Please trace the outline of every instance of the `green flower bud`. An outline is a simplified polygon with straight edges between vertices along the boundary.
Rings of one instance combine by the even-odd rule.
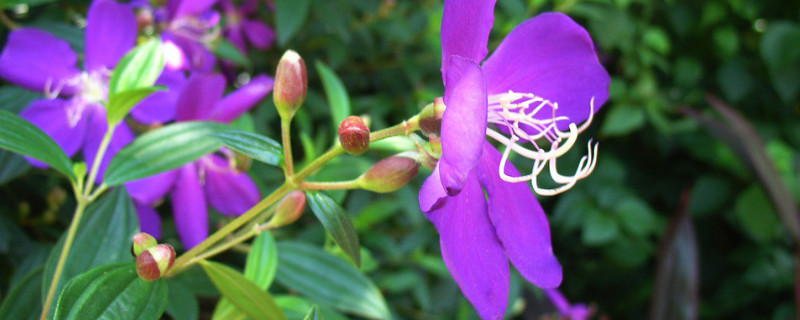
[[[175,259],[175,251],[169,244],[158,244],[144,251],[136,257],[136,270],[139,277],[146,281],[153,281],[164,275],[174,263]]]
[[[441,123],[445,107],[442,98],[435,98],[433,103],[427,105],[419,114],[419,126],[421,131],[427,135],[432,136],[439,136],[441,128]]]
[[[276,228],[290,224],[300,218],[304,210],[306,201],[306,196],[302,191],[294,190],[285,195],[277,205],[275,215],[271,218],[267,224],[267,228]]]
[[[281,118],[287,119],[293,117],[295,112],[302,104],[306,96],[307,88],[307,80],[306,67],[303,60],[295,51],[287,50],[283,55],[278,64],[273,87],[273,97],[274,103]]]
[[[141,232],[137,234],[132,238],[133,245],[132,243],[131,252],[134,257],[139,256],[142,252],[158,244],[156,239],[150,235],[146,233]]]
[[[420,166],[417,153],[413,153],[413,157],[401,154],[392,156],[381,160],[374,165],[357,179],[359,187],[373,192],[384,193],[396,191],[408,183],[416,174]]]
[[[352,155],[359,155],[364,153],[368,149],[370,140],[370,131],[361,118],[357,116],[349,116],[341,122],[338,128],[338,137],[344,151]]]

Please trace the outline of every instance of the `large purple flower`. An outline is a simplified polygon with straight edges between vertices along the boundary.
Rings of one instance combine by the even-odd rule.
[[[129,7],[110,0],[95,0],[88,11],[85,35],[85,45],[84,72],[77,68],[77,56],[67,43],[43,31],[31,28],[23,28],[12,31],[0,57],[0,77],[25,88],[46,93],[47,98],[32,102],[20,115],[43,130],[70,156],[82,148],[85,161],[91,164],[107,128],[105,109],[100,102],[106,100],[108,82],[111,71],[119,59],[135,45],[136,23],[133,11]],[[101,172],[113,154],[134,138],[126,124],[122,123],[116,128],[107,152],[101,163]],[[30,160],[34,165],[45,166],[41,162]]]
[[[210,9],[218,0],[168,0],[164,6],[158,7],[151,7],[148,1],[133,1],[133,6],[140,8],[140,14],[150,17],[154,27],[160,33],[164,43],[166,68],[173,70],[187,70],[211,72],[216,61],[215,56],[207,49],[220,34],[219,25],[219,13]]]
[[[561,266],[553,254],[548,223],[544,212],[526,184],[513,182],[530,180],[537,192],[544,194],[558,193],[589,173],[594,165],[591,146],[573,177],[560,176],[555,169],[555,160],[574,144],[576,135],[586,127],[575,125],[589,119],[606,100],[609,77],[598,61],[589,34],[568,17],[558,13],[546,13],[525,21],[510,32],[486,61],[488,36],[493,22],[494,1],[476,0],[457,1],[447,0],[444,6],[441,30],[442,56],[442,72],[445,89],[443,102],[446,106],[441,125],[441,156],[433,172],[424,183],[419,194],[420,207],[439,232],[443,260],[465,296],[484,319],[498,319],[503,316],[507,303],[509,275],[508,260],[512,263],[525,279],[542,288],[558,287],[562,278]],[[507,161],[510,151],[534,160],[530,175],[523,176]],[[554,181],[565,185],[555,189],[538,188],[535,177],[548,162]],[[505,146],[504,152],[499,152],[484,139],[487,135]],[[549,140],[550,150],[540,149],[537,140]]]
[[[152,206],[167,193],[171,191],[171,199],[176,228],[180,239],[186,248],[191,248],[206,238],[208,234],[207,209],[206,202],[222,214],[229,215],[240,215],[259,201],[260,195],[256,186],[246,174],[237,170],[232,153],[222,148],[218,154],[211,154],[174,170],[166,172],[147,178],[127,183],[126,187],[134,201],[140,218],[141,230],[156,236],[160,235],[160,224],[158,216]],[[274,79],[262,75],[255,77],[246,85],[224,97],[225,79],[220,74],[210,75],[193,74],[182,86],[182,91],[176,102],[176,121],[214,121],[226,123],[233,120],[252,107],[271,91]]]

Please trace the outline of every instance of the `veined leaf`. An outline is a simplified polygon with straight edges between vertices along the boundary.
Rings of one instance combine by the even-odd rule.
[[[164,61],[161,42],[161,38],[152,38],[147,42],[136,47],[122,57],[115,67],[109,80],[108,95],[110,97],[122,92],[150,87],[154,84],[156,80],[163,70],[164,66]]]
[[[319,61],[315,61],[315,67],[321,79],[323,86],[331,112],[333,124],[334,128],[338,127],[339,123],[351,114],[351,107],[347,91],[344,85],[331,68]]]
[[[275,303],[270,295],[246,278],[242,274],[227,266],[214,262],[204,260],[199,262],[211,280],[222,294],[238,308],[253,319],[278,319],[285,320],[286,318],[282,311]]]
[[[307,196],[312,211],[324,227],[332,236],[334,240],[359,268],[360,266],[360,247],[358,237],[349,215],[332,199],[323,193],[317,192],[308,192]]]
[[[10,112],[4,110],[0,110],[0,148],[5,149],[40,160],[65,175],[74,182],[77,179],[72,171],[72,165],[68,157],[58,145],[45,133],[40,129],[28,121]]]
[[[282,165],[283,156],[282,147],[279,143],[267,137],[254,133],[231,129],[220,131],[209,135],[229,148],[248,156],[254,159],[271,165],[278,166]]]

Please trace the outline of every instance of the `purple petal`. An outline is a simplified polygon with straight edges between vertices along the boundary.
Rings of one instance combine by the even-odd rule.
[[[462,1],[445,1],[441,25],[442,71],[443,81],[447,83],[446,74],[451,62],[450,56],[461,56],[478,63],[482,62],[488,52],[487,47],[489,33],[493,23],[493,8],[496,0],[464,0]]]
[[[177,102],[176,113],[176,121],[208,120],[212,117],[215,105],[219,102],[222,96],[225,84],[225,79],[221,74],[206,75],[194,73],[189,77]]]
[[[571,305],[559,290],[555,289],[544,289],[543,291],[557,309],[562,317],[572,320],[585,320],[590,318],[592,314],[592,310],[585,305],[581,304],[577,304]]]
[[[224,31],[224,35],[228,41],[232,44],[243,54],[247,54],[245,41],[241,24],[234,25],[229,23]]]
[[[90,116],[90,113],[85,112],[84,106],[80,104],[80,99],[72,99],[68,100],[56,99],[42,99],[33,101],[27,108],[20,113],[20,116],[38,127],[54,140],[68,156],[72,156],[82,145],[84,141]],[[38,160],[28,159],[32,164],[38,167],[46,167],[48,166]]]
[[[214,112],[211,117],[214,120],[227,123],[235,119],[254,106],[266,96],[272,90],[274,79],[264,75],[259,75],[254,78],[246,85],[229,94],[214,107]]]
[[[202,13],[208,10],[215,4],[217,0],[169,0],[168,6],[172,14],[171,18],[177,18],[188,15],[197,15]]]
[[[437,210],[443,206],[448,196],[441,183],[439,171],[439,165],[438,162],[433,171],[424,182],[419,192],[418,200],[421,211],[427,213],[433,210]]]
[[[244,20],[242,23],[242,27],[245,35],[251,44],[255,47],[262,50],[269,48],[275,39],[275,32],[265,24],[263,22],[256,20]]]
[[[240,215],[256,204],[261,198],[260,194],[255,184],[246,174],[233,171],[225,159],[216,155],[211,155],[205,159],[211,163],[206,166],[205,177],[205,191],[210,205],[222,214],[229,215]]]
[[[92,114],[91,119],[88,125],[86,141],[83,147],[83,154],[87,167],[91,168],[94,163],[97,152],[107,129],[107,122],[105,109],[100,104],[94,104],[89,107]],[[128,126],[122,121],[115,129],[110,142],[101,161],[96,182],[100,183],[106,168],[111,159],[117,152],[134,139],[134,135]]]
[[[174,34],[170,36],[165,36],[165,38],[173,42],[179,49],[185,59],[183,62],[183,69],[195,71],[199,71],[208,73],[212,71],[216,60],[214,56],[203,44],[195,40]]]
[[[184,84],[185,80],[183,72],[165,69],[156,81],[156,84],[166,86],[167,90],[153,93],[138,103],[131,111],[131,116],[139,122],[147,124],[164,123],[174,119],[176,115],[176,105]]]
[[[489,215],[499,238],[511,262],[526,280],[541,288],[553,288],[558,286],[562,279],[562,270],[553,253],[548,222],[543,210],[531,192],[526,183],[511,183],[503,181],[498,174],[501,156],[487,141],[483,146],[483,155],[481,159],[481,165],[476,168],[476,172],[478,179],[487,192],[489,200]],[[519,176],[519,172],[508,162],[505,173],[511,176]]]
[[[155,210],[150,206],[141,204],[135,201],[134,202],[134,206],[137,213],[138,218],[141,232],[144,232],[149,234],[157,239],[161,238],[161,223],[160,218]]]
[[[87,16],[85,47],[85,69],[90,72],[104,69],[111,70],[123,55],[135,46],[137,24],[132,8],[112,0],[95,0],[89,9]]]
[[[75,85],[67,85],[66,82],[78,76],[80,72],[76,66],[77,56],[66,41],[57,38],[44,31],[31,28],[21,28],[11,32],[0,57],[0,76],[8,81],[31,90],[42,92],[58,92],[60,87],[60,94],[71,94],[75,92]]]
[[[450,60],[451,67],[447,72],[448,81],[445,87],[444,100],[446,107],[442,120],[441,133],[442,156],[438,164],[443,187],[452,195],[457,194],[463,185],[467,175],[478,162],[481,154],[481,146],[484,140],[487,122],[487,101],[486,86],[481,69],[475,62],[454,55]]]
[[[171,193],[171,199],[175,224],[179,238],[187,250],[195,246],[204,240],[208,235],[207,211],[204,192],[197,175],[196,163],[192,162],[178,169],[179,173],[173,190]]]
[[[439,233],[443,261],[464,295],[472,304],[483,319],[500,319],[504,314],[507,303],[509,279],[509,271],[506,256],[486,211],[486,204],[483,193],[474,175],[470,175],[467,180],[461,193],[448,199],[443,207],[426,214]]]
[[[559,107],[556,116],[568,116],[571,122],[580,123],[588,117],[591,97],[595,98],[594,103],[595,113],[608,98],[609,75],[598,61],[591,38],[585,29],[561,13],[545,13],[524,22],[512,30],[490,57],[483,63],[489,94],[505,93],[510,90],[517,92],[531,93],[558,103]],[[564,131],[568,126],[568,122],[560,122],[559,129]],[[547,113],[548,118],[552,115]]]
[[[171,170],[148,177],[128,182],[125,186],[130,196],[136,201],[145,205],[153,205],[167,193],[173,185],[177,177],[178,171],[176,170]]]

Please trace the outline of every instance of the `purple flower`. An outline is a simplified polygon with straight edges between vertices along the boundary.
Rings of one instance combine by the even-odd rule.
[[[136,205],[142,231],[158,237],[160,233],[160,224],[158,216],[152,207],[167,193],[171,192],[172,209],[179,238],[186,248],[191,248],[206,238],[208,234],[207,209],[206,202],[222,214],[229,215],[240,215],[260,200],[259,191],[251,179],[244,173],[237,171],[232,153],[222,148],[218,154],[210,154],[177,169],[139,180],[130,182],[125,185]],[[225,85],[225,78],[219,74],[211,75],[194,74],[182,85],[183,89],[176,101],[176,121],[214,121],[226,123],[232,121],[257,103],[272,90],[273,79],[263,75],[253,78],[248,84],[222,98]]]
[[[511,31],[486,61],[488,36],[493,22],[494,1],[450,1],[445,1],[441,30],[443,80],[445,85],[444,102],[446,106],[441,125],[441,156],[433,172],[424,183],[419,194],[420,207],[439,232],[443,260],[463,293],[484,319],[500,319],[506,310],[509,278],[508,260],[512,263],[525,279],[542,288],[556,288],[562,280],[561,267],[553,254],[548,223],[542,208],[525,184],[516,182],[530,180],[537,192],[548,195],[561,192],[589,173],[594,166],[591,147],[572,177],[556,175],[555,160],[574,144],[576,136],[586,125],[579,128],[575,124],[591,118],[606,99],[609,77],[598,61],[589,34],[568,17],[559,13],[545,13],[524,22]],[[522,176],[507,160],[511,151],[535,161],[530,175]],[[548,162],[554,180],[564,185],[554,190],[538,188],[535,177]],[[504,152],[499,152],[483,138],[487,135],[506,146]],[[537,140],[548,140],[551,146],[550,150],[539,149]],[[497,131],[486,123],[493,123]]]
[[[171,70],[189,70],[211,72],[216,61],[214,55],[208,50],[208,46],[219,36],[219,14],[210,9],[218,0],[168,0],[165,6],[156,8],[150,7],[146,1],[134,1],[132,5],[141,9],[140,13],[152,21],[156,30],[160,33],[164,42],[165,58],[166,67]]]
[[[246,0],[238,9],[231,0],[220,0],[220,4],[226,17],[225,25],[223,29],[223,33],[226,38],[242,52],[246,54],[246,42],[259,49],[264,50],[270,47],[275,38],[275,34],[272,29],[258,19],[247,18],[257,12],[257,8],[258,0]]]
[[[101,140],[107,129],[105,109],[100,102],[106,100],[108,82],[111,71],[119,59],[135,45],[136,23],[133,11],[128,7],[111,0],[95,0],[88,10],[85,43],[84,71],[77,69],[77,55],[66,42],[43,31],[31,28],[23,28],[12,31],[0,57],[0,77],[25,88],[46,93],[47,98],[33,101],[20,115],[39,127],[45,132],[70,156],[82,148],[85,161],[91,165]],[[101,173],[112,156],[123,146],[133,139],[133,133],[122,123],[116,127],[108,150],[101,163]],[[33,164],[42,167],[43,163],[30,159]]]

